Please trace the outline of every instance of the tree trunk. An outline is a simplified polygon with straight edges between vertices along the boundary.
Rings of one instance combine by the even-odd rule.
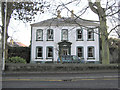
[[[107,29],[106,18],[106,14],[104,8],[103,9],[100,5],[100,3],[98,3],[98,14],[100,23],[100,27],[99,27],[101,34],[102,48],[102,55],[101,53],[102,57],[102,64],[110,64],[109,57],[109,45],[108,36]]]
[[[100,19],[100,28],[101,34],[102,48],[101,54],[102,56],[102,64],[109,64],[110,63],[109,60],[109,46],[108,42],[109,44],[108,39],[108,35],[107,30],[106,21],[104,19]]]
[[[120,40],[118,43],[118,65],[120,62]]]
[[[102,60],[102,64],[109,64],[110,63],[109,60],[109,48],[108,35],[107,30],[106,19],[106,15],[104,7],[103,9],[100,3],[100,0],[99,2],[96,0],[96,2],[94,3],[91,2],[91,0],[88,0],[89,4],[90,7],[92,11],[98,15],[100,23],[100,28],[99,26],[101,37],[102,45],[102,49],[101,53],[102,57],[101,55]]]

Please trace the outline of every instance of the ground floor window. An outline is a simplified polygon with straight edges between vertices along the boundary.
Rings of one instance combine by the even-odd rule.
[[[53,58],[53,47],[47,47],[46,51],[47,49],[47,58]]]
[[[43,48],[41,47],[36,47],[36,58],[42,58],[43,50]]]
[[[83,55],[83,47],[77,47],[77,56],[81,58],[85,57]]]
[[[94,58],[94,47],[88,47],[88,58]]]

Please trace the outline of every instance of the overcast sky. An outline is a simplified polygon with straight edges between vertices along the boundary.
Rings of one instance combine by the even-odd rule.
[[[16,41],[22,42],[23,44],[28,45],[30,44],[31,36],[31,30],[30,23],[23,23],[23,22],[19,20],[15,20],[12,18],[11,18],[9,26],[9,30],[8,30],[9,32],[8,33],[10,37],[11,37]],[[52,7],[51,7],[49,11],[47,10],[45,10],[45,13],[41,15],[39,13],[36,17],[35,22],[31,22],[34,23],[39,22],[53,17],[57,17],[56,16],[52,14],[56,14],[55,7],[59,4],[63,2],[63,1],[66,2],[71,1],[69,0],[57,0],[57,2],[55,3],[56,0],[48,0],[52,3],[50,4],[55,4],[51,6],[54,6]],[[67,6],[70,10],[74,10],[74,12],[77,16],[78,15],[80,14],[79,10],[80,11],[85,7],[86,7],[88,3],[87,0],[80,0],[83,1],[79,4],[76,4],[76,2]],[[89,9],[88,9],[86,13],[82,16],[81,17],[85,19],[98,20],[98,16],[95,14]],[[61,16],[64,17],[69,17],[71,14],[65,9],[61,11]],[[103,4],[101,5],[105,6],[104,3],[104,2],[102,2]],[[104,1],[106,0],[102,0]],[[61,9],[60,7],[59,9]]]

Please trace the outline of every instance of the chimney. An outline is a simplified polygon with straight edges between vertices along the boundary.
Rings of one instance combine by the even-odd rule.
[[[10,43],[12,46],[14,42],[12,38],[11,38]]]
[[[58,13],[57,18],[61,18],[61,14],[60,16],[61,11],[59,9],[57,12],[57,15]]]
[[[74,18],[74,10],[72,10],[71,13],[71,18]]]

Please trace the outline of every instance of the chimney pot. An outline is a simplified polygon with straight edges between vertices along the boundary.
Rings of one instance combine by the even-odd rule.
[[[61,14],[60,16],[61,11],[59,9],[57,12],[58,15],[56,16],[59,18],[61,18]]]
[[[72,10],[71,13],[71,18],[74,18],[74,10]]]

